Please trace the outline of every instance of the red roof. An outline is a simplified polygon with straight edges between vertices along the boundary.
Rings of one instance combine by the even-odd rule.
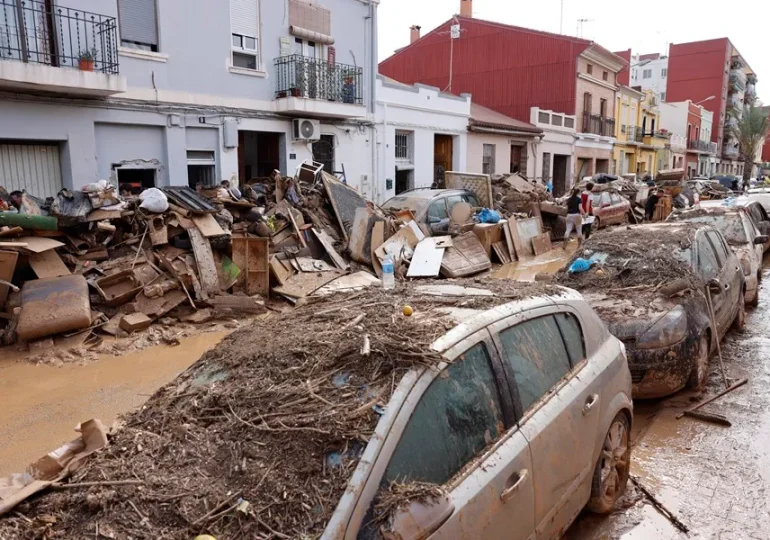
[[[471,128],[474,126],[495,128],[507,130],[521,131],[535,133],[542,133],[541,129],[532,124],[515,119],[475,103],[471,103],[471,116],[469,124]]]

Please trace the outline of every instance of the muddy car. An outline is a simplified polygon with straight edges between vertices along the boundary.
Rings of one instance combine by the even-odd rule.
[[[142,537],[151,529],[153,538],[190,538],[203,531],[220,538],[255,537],[345,539],[402,538],[542,539],[559,537],[584,507],[608,514],[626,488],[630,463],[629,435],[632,421],[631,379],[623,347],[578,293],[551,284],[521,284],[497,280],[486,289],[444,284],[405,286],[391,295],[378,290],[360,291],[347,299],[335,296],[232,335],[134,413],[91,469],[78,474],[78,482],[98,478],[140,478],[177,498],[192,477],[201,480],[186,504],[168,504],[169,496],[125,490],[116,492],[98,514],[79,498],[40,496],[26,512],[28,528],[37,513],[55,513],[57,537],[82,539],[96,524],[117,538]],[[129,500],[147,521],[124,519]],[[206,520],[220,500],[227,518]],[[413,316],[401,314],[405,301],[413,308]],[[136,429],[154,429],[152,440]]]
[[[761,281],[764,246],[768,241],[768,236],[760,233],[746,211],[739,207],[731,207],[708,205],[704,203],[700,208],[674,212],[670,214],[666,221],[671,222],[684,222],[709,225],[719,230],[738,259],[744,274],[746,286],[745,299],[746,303],[752,306],[757,306],[759,302],[759,282]]]
[[[594,230],[613,224],[627,224],[629,221],[629,213],[631,209],[630,202],[616,190],[612,189],[606,189],[599,191],[595,188],[591,194],[593,213],[595,220],[593,227]]]
[[[710,355],[732,325],[741,330],[745,323],[745,278],[740,263],[720,232],[712,227],[688,223],[661,223],[606,231],[590,238],[573,257],[589,260],[592,265],[587,271],[578,273],[560,272],[556,280],[563,285],[580,290],[614,335],[625,344],[633,383],[633,395],[637,398],[657,398],[671,394],[687,386],[696,389],[703,388],[707,378]],[[708,297],[712,300],[714,318],[710,316]]]
[[[457,203],[464,202],[469,204],[473,209],[481,206],[475,194],[468,190],[454,189],[414,189],[402,193],[393,197],[384,203],[381,208],[388,211],[409,210],[413,213],[418,224],[435,234],[445,234],[449,231],[450,219],[452,210]]]

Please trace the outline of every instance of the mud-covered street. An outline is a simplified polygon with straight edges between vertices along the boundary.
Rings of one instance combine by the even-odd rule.
[[[728,377],[733,381],[745,377],[749,379],[748,384],[704,407],[703,411],[725,415],[733,425],[729,428],[687,417],[675,418],[683,409],[701,401],[701,397],[691,392],[681,392],[665,400],[635,403],[631,474],[690,531],[682,534],[630,481],[627,495],[609,519],[584,513],[572,526],[565,537],[570,540],[651,539],[668,540],[690,538],[733,540],[753,538],[766,539],[770,530],[770,397],[767,390],[770,379],[770,312],[767,308],[770,298],[768,260],[766,256],[760,306],[749,313],[744,334],[729,333],[722,345]],[[710,381],[704,399],[724,389],[717,359],[715,355],[711,360]]]

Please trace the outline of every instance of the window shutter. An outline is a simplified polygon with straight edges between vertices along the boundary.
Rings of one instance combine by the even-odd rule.
[[[254,37],[258,37],[258,11],[257,0],[230,0],[231,28],[232,33]]]
[[[157,16],[156,13],[156,0],[118,0],[118,6],[119,28],[121,40],[156,46],[158,45]]]
[[[312,3],[305,0],[289,0],[289,21],[290,27],[298,28],[300,32],[312,34],[318,34],[321,36],[331,38],[331,11],[323,6]],[[317,41],[324,41],[320,39]]]

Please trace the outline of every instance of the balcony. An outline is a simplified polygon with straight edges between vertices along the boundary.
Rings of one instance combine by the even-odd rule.
[[[729,78],[729,87],[731,92],[740,92],[744,91],[746,87],[745,84],[745,77],[741,76],[736,73],[732,73]]]
[[[723,144],[723,148],[722,153],[723,157],[729,159],[736,159],[739,157],[739,153],[738,148],[727,144]]]
[[[278,112],[294,115],[339,118],[349,118],[366,116],[366,108],[363,102],[363,68],[297,55],[277,57],[274,61],[276,73],[276,103]]]
[[[43,0],[0,0],[0,89],[31,90],[95,96],[106,96],[125,91],[126,87],[125,77],[119,75],[118,54],[117,22],[114,17],[73,9],[56,4],[48,4]]]
[[[702,153],[708,153],[715,154],[717,150],[717,144],[712,142],[699,140],[689,140],[688,142],[687,149]]]
[[[612,118],[606,117],[599,115],[593,115],[586,111],[583,114],[583,119],[582,132],[609,137],[614,137],[615,133],[615,120]]]

